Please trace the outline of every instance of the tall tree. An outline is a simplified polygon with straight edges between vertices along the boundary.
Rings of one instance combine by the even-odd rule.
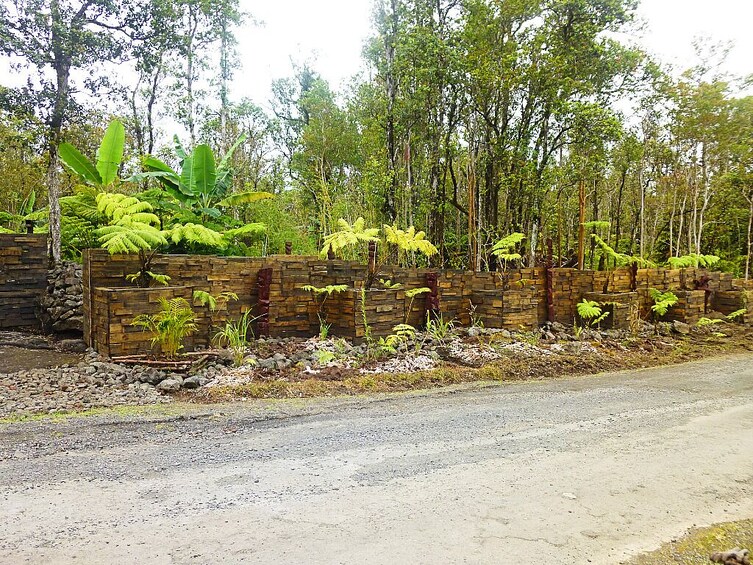
[[[11,59],[13,66],[36,71],[36,86],[32,86],[42,103],[38,109],[47,127],[47,179],[52,259],[57,261],[61,260],[60,207],[60,189],[58,147],[78,85],[83,82],[96,89],[98,85],[91,71],[103,63],[122,60],[129,50],[141,24],[139,2],[116,0],[5,0],[0,6],[0,50]],[[74,78],[75,73],[86,70],[81,77]]]

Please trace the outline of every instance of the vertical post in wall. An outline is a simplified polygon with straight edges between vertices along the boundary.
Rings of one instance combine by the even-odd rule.
[[[440,306],[438,286],[438,273],[434,272],[430,272],[425,274],[426,287],[430,289],[430,292],[426,295],[425,310],[425,320],[427,319],[435,320],[439,318],[440,312]],[[407,315],[410,316],[410,311]]]
[[[579,220],[578,243],[578,269],[583,271],[585,260],[585,232],[586,210],[586,195],[585,182],[581,179],[579,186]]]
[[[545,267],[545,282],[546,292],[547,314],[547,319],[550,323],[555,321],[555,316],[553,292],[553,242],[551,238],[547,238],[546,243],[547,251]]]
[[[286,241],[285,244],[285,255],[292,255],[292,242],[288,241]]]
[[[637,289],[637,281],[638,265],[635,261],[631,265],[629,270],[630,274],[630,291],[634,293]],[[684,281],[682,281],[682,285],[684,289]]]
[[[371,240],[368,244],[368,272],[370,276],[374,276],[376,269],[377,243]]]
[[[270,336],[269,323],[270,301],[270,292],[272,273],[272,268],[263,268],[258,272],[257,279],[258,301],[258,313],[257,332],[259,336]]]

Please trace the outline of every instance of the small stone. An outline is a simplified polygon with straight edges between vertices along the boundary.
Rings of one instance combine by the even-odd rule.
[[[672,322],[672,331],[679,334],[686,335],[690,333],[691,329],[690,325],[676,320]]]
[[[187,378],[183,382],[183,388],[188,389],[195,389],[201,387],[200,381],[200,377],[196,376],[192,376]]]
[[[181,387],[180,383],[176,380],[172,379],[165,379],[159,383],[156,387],[158,391],[165,392],[177,392]]]

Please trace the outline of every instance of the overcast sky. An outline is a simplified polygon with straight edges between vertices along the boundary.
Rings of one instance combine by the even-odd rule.
[[[242,9],[264,23],[256,28],[246,28],[239,36],[243,71],[237,74],[233,87],[234,97],[247,96],[265,107],[271,80],[291,75],[290,59],[314,61],[314,67],[337,89],[361,68],[361,51],[364,40],[369,35],[372,0],[241,0]],[[728,72],[741,75],[753,74],[753,33],[749,30],[753,19],[753,0],[643,0],[639,12],[646,23],[642,44],[662,60],[680,69],[686,68],[694,63],[693,38],[697,36],[709,36],[715,41],[734,41],[736,46],[731,53],[726,66]]]

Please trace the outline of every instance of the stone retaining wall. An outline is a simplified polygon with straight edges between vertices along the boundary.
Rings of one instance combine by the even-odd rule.
[[[302,290],[305,285],[320,287],[342,283],[357,290],[330,296],[325,305],[327,323],[332,324],[330,334],[362,339],[360,291],[367,274],[365,266],[354,262],[297,256],[273,256],[262,258],[230,258],[209,256],[159,255],[153,262],[152,271],[169,275],[171,287],[208,291],[214,295],[229,291],[238,294],[240,300],[222,304],[216,312],[197,306],[201,329],[190,345],[206,345],[217,327],[251,309],[254,315],[260,315],[258,280],[261,269],[271,269],[267,320],[270,336],[316,336],[319,331],[318,302],[312,293]],[[393,326],[407,320],[412,326],[421,327],[426,319],[427,299],[424,294],[412,300],[405,295],[407,290],[428,286],[429,275],[436,275],[440,313],[445,321],[453,320],[459,325],[471,325],[473,317],[488,327],[530,330],[548,319],[546,272],[542,267],[491,273],[385,267],[379,277],[402,285],[399,291],[370,293],[367,302],[374,337],[386,335]],[[554,320],[570,326],[576,317],[577,303],[591,293],[623,296],[636,286],[628,305],[616,311],[614,321],[620,329],[630,325],[636,309],[645,317],[650,310],[649,288],[678,292],[681,303],[670,312],[669,318],[694,323],[703,313],[706,291],[693,289],[703,283],[712,297],[716,293],[740,293],[745,285],[728,275],[696,269],[675,270],[643,269],[634,274],[626,269],[610,273],[569,269],[551,269]],[[104,250],[90,250],[84,253],[84,286],[85,339],[90,345],[103,344],[112,350],[112,346],[99,334],[108,330],[101,318],[107,310],[112,319],[113,311],[94,304],[106,298],[97,289],[129,288],[130,293],[118,295],[124,317],[142,312],[122,305],[128,298],[145,305],[139,294],[144,292],[126,282],[125,276],[139,269],[136,256],[109,256]],[[143,350],[147,337],[123,330],[119,320],[115,329],[134,343],[121,347],[122,351]]]
[[[0,328],[21,328],[38,329],[42,326],[36,315],[36,309],[39,299],[46,289],[48,261],[47,254],[47,236],[43,235],[0,234]]]

